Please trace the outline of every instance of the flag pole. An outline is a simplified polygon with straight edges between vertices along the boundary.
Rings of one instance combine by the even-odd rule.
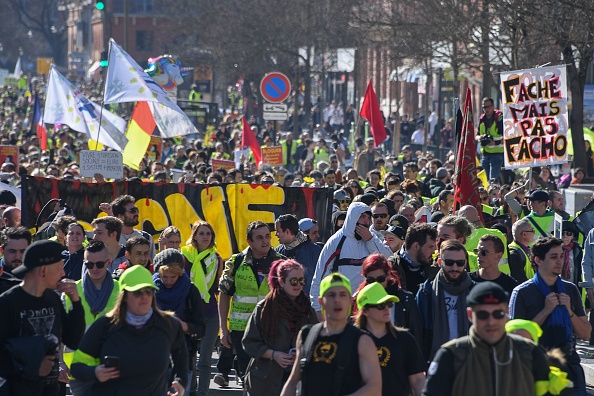
[[[100,104],[99,127],[98,126],[97,137],[95,147],[96,151],[98,151],[97,149],[99,145],[99,138],[102,124],[102,115],[104,106],[107,75],[107,70],[110,67],[109,62],[111,51],[112,46],[110,41],[108,45],[108,57],[107,55],[108,62],[107,67],[105,71],[105,75],[103,77],[102,95],[103,97],[102,101]]]

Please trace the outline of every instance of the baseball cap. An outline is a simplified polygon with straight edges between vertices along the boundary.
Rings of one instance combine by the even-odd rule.
[[[340,273],[336,272],[324,277],[320,284],[320,296],[323,297],[326,291],[331,288],[337,286],[341,286],[346,288],[350,294],[352,293],[351,289],[351,285],[349,279]]]
[[[401,151],[411,151],[411,146],[409,145],[405,145],[403,146]]]
[[[172,264],[178,264],[182,269],[184,265],[184,257],[182,253],[176,249],[171,248],[167,248],[156,255],[153,262],[155,271],[156,273],[160,267],[164,266],[168,266]]]
[[[336,190],[333,195],[335,200],[340,201],[342,201],[348,198],[350,198],[349,197],[348,193],[344,190]]]
[[[374,202],[379,200],[377,198],[374,194],[370,193],[366,193],[362,195],[360,201],[369,206],[370,205]]]
[[[154,289],[159,290],[159,289],[153,282],[152,276],[149,270],[140,265],[134,265],[133,267],[125,271],[121,277],[119,282],[121,287],[121,289],[132,292],[140,290],[149,287]]]
[[[380,231],[381,234],[385,236],[388,232],[394,235],[402,240],[404,240],[406,235],[406,231],[401,227],[397,226],[389,226],[386,230]]]
[[[15,269],[12,273],[15,277],[22,278],[26,273],[35,268],[43,266],[57,263],[63,259],[62,252],[64,251],[64,247],[58,242],[47,240],[40,240],[42,241],[37,241],[31,244],[26,250],[23,257],[23,264]]]
[[[362,308],[368,305],[374,305],[381,304],[385,302],[400,302],[399,298],[396,296],[387,294],[383,286],[377,282],[366,285],[362,290],[358,292],[356,301],[359,308]]]
[[[505,330],[509,333],[516,330],[524,330],[528,332],[531,336],[534,342],[538,344],[539,339],[542,335],[543,332],[541,328],[536,322],[528,320],[522,319],[513,319],[506,322],[505,326]]]
[[[486,304],[489,305],[494,305],[508,302],[508,295],[501,286],[493,282],[488,281],[479,283],[472,288],[467,298],[467,305],[470,306]]]
[[[525,196],[525,198],[530,200],[537,201],[544,201],[544,202],[548,201],[549,197],[548,193],[542,190],[532,190],[529,195]]]
[[[2,190],[1,192],[0,190],[0,204],[3,204],[13,206],[16,204],[16,196],[10,191],[6,190]]]
[[[317,225],[317,221],[310,218],[304,218],[299,221],[299,229],[303,232],[309,231],[312,228]]]
[[[397,215],[392,216],[389,221],[389,224],[393,224],[395,221],[398,225],[398,226],[405,230],[408,229],[409,223],[408,219],[404,216],[400,214],[395,214]]]
[[[441,179],[447,176],[450,173],[443,167],[441,167],[437,169],[436,173],[436,177],[437,179]]]

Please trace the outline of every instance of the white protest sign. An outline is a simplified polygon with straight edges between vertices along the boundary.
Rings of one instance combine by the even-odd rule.
[[[123,179],[123,160],[122,153],[117,151],[104,151],[84,150],[80,152],[80,168],[81,176],[86,177],[92,177],[98,173],[109,179]]]

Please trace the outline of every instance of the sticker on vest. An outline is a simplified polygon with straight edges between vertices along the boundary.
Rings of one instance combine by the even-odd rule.
[[[323,362],[327,364],[331,364],[333,359],[336,355],[337,351],[337,343],[333,342],[327,342],[319,341],[315,346],[313,352],[313,358],[314,362]]]

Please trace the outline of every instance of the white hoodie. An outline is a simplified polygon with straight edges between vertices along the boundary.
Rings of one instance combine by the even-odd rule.
[[[369,206],[361,202],[355,202],[349,206],[343,227],[333,235],[329,239],[324,246],[318,260],[310,291],[310,296],[312,307],[317,311],[322,311],[318,300],[320,283],[323,278],[331,273],[333,263],[336,259],[341,258],[363,259],[371,254],[376,253],[382,254],[386,257],[390,257],[392,253],[389,247],[383,244],[381,240],[372,232],[372,238],[367,242],[355,239],[355,231],[356,225],[360,217],[364,212],[369,212],[371,217],[371,210]],[[353,293],[355,292],[363,280],[361,273],[361,266],[343,266],[339,266],[339,272],[347,277],[351,283],[351,289]],[[342,247],[340,255],[336,257],[324,268],[327,261],[336,251],[339,243],[344,234],[346,237]]]

